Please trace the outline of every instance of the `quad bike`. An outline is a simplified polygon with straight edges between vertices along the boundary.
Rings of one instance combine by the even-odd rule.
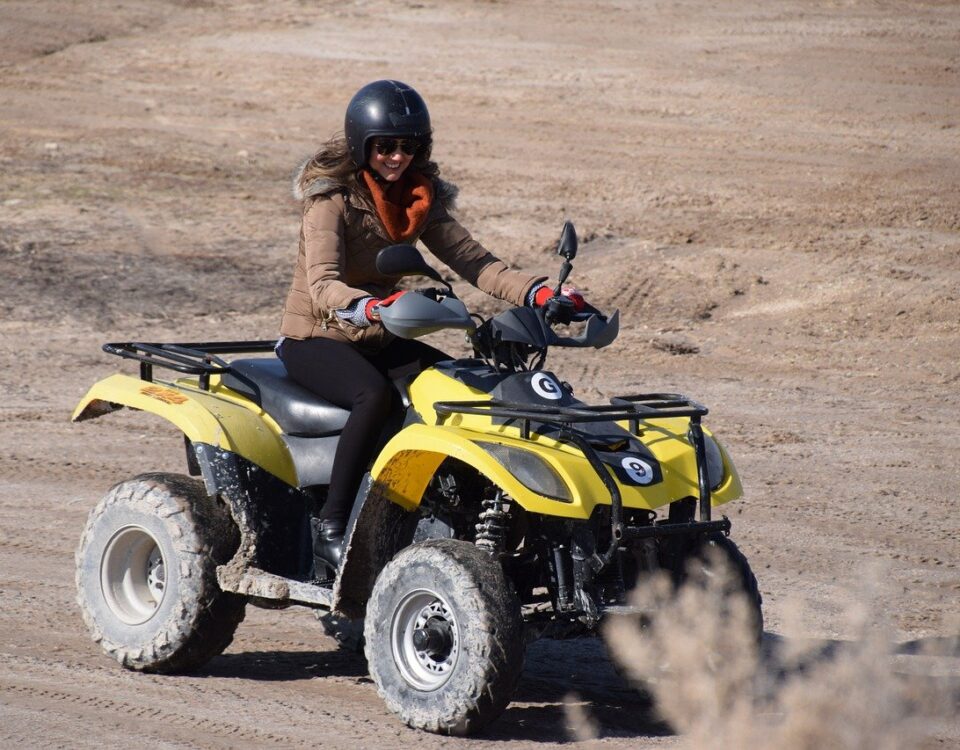
[[[708,409],[681,395],[659,393],[614,397],[608,405],[588,405],[574,398],[572,387],[543,367],[549,347],[604,347],[617,338],[619,312],[606,317],[593,307],[579,313],[560,292],[543,308],[511,308],[486,320],[472,315],[415,248],[401,245],[384,249],[378,258],[380,272],[396,277],[421,275],[445,285],[407,294],[381,312],[384,326],[398,336],[412,338],[442,329],[465,330],[475,357],[447,361],[395,380],[397,407],[356,497],[340,570],[315,569],[311,552],[312,519],[324,501],[337,441],[348,414],[290,381],[276,356],[222,359],[236,354],[271,354],[275,342],[104,345],[105,351],[139,362],[139,378],[117,373],[93,385],[72,416],[79,422],[126,407],[161,415],[184,434],[189,475],[148,473],[116,485],[91,512],[76,555],[78,602],[94,640],[128,669],[167,673],[195,670],[228,646],[248,604],[265,607],[308,606],[324,614],[328,627],[346,639],[361,620],[369,670],[388,706],[412,727],[460,735],[478,730],[503,712],[518,685],[526,644],[535,637],[571,637],[595,633],[605,617],[630,611],[625,594],[654,571],[667,570],[680,584],[690,561],[715,559],[706,550],[716,548],[732,565],[753,608],[757,634],[762,628],[760,592],[745,558],[728,538],[730,521],[712,519],[712,508],[741,496],[741,484],[728,454],[700,423]],[[565,281],[577,250],[576,232],[567,222],[558,247]],[[157,367],[180,373],[168,381],[154,376]]]

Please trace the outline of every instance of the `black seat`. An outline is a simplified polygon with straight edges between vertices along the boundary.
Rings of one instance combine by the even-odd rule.
[[[289,378],[282,362],[277,358],[233,360],[230,364],[230,370],[222,375],[222,384],[253,400],[267,412],[287,435],[306,437],[320,437],[339,434],[351,412],[323,400]]]

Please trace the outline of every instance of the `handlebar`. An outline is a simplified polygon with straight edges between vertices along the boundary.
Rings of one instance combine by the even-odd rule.
[[[545,321],[550,324],[565,324],[588,321],[591,317],[596,316],[605,323],[607,318],[599,309],[585,302],[583,308],[579,311],[575,309],[575,302],[567,296],[558,295],[549,299],[543,307]]]
[[[553,337],[550,345],[569,347],[588,347],[601,348],[607,346],[617,337],[619,330],[619,310],[608,317],[597,308],[585,302],[582,311],[576,311],[574,301],[567,297],[559,295],[549,299],[544,306],[536,310]],[[552,329],[555,324],[586,323],[584,331],[576,336],[560,336]]]
[[[602,313],[599,309],[585,302],[583,310],[575,313],[572,319],[575,322],[585,322],[592,316],[596,316],[603,322],[607,322],[608,317]]]
[[[493,340],[528,345],[544,350],[550,346],[603,348],[615,340],[619,331],[619,311],[608,316],[588,303],[579,313],[575,310],[573,301],[566,297],[553,297],[541,308],[522,307],[499,314],[488,321],[497,332]],[[381,310],[381,320],[389,331],[403,338],[414,338],[445,328],[475,331],[478,327],[462,303],[449,289],[423,288],[401,297],[390,306]],[[556,324],[583,324],[578,335],[561,335],[553,329]]]

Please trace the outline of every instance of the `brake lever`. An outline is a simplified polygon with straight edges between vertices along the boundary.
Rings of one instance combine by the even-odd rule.
[[[428,287],[422,289],[416,290],[422,295],[434,301],[438,301],[443,297],[451,295],[448,290],[436,287]]]
[[[585,302],[583,310],[575,313],[572,317],[572,322],[584,322],[588,320],[593,316],[597,316],[600,321],[607,322],[608,318],[597,308]]]

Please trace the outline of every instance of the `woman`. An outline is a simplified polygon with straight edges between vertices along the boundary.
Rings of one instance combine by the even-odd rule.
[[[436,256],[477,288],[515,305],[544,304],[553,294],[540,277],[513,271],[486,250],[447,212],[452,209],[457,188],[439,178],[439,167],[430,159],[432,131],[427,107],[416,91],[399,81],[383,80],[364,85],[349,102],[345,119],[345,138],[333,138],[300,168],[294,179],[294,195],[304,201],[297,265],[284,310],[278,354],[293,379],[322,398],[351,412],[338,442],[327,499],[319,515],[319,526],[314,541],[315,561],[336,568],[340,564],[343,536],[356,491],[390,409],[392,396],[389,372],[403,368],[424,368],[449,357],[422,342],[394,338],[379,322],[379,311],[405,293],[395,291],[396,278],[378,273],[374,262],[380,249],[393,244],[422,242]],[[582,308],[583,298],[573,293],[574,302]]]

